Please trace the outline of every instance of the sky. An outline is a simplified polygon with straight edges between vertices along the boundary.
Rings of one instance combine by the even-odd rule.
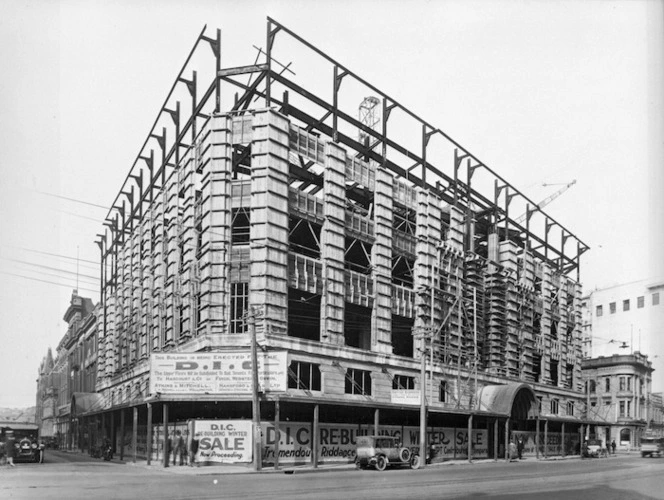
[[[592,249],[581,258],[581,281],[586,292],[612,284],[663,277],[664,179],[664,67],[664,9],[660,1],[421,1],[195,1],[60,1],[3,1],[0,18],[0,187],[0,338],[2,345],[0,408],[34,405],[38,368],[49,347],[54,351],[67,329],[63,318],[73,290],[98,301],[99,250],[94,242],[108,210],[137,155],[174,80],[201,29],[207,24],[209,36],[222,29],[222,67],[253,64],[257,47],[265,47],[266,15],[274,18],[449,135],[533,200],[539,202],[573,179],[577,182],[544,210]],[[664,379],[664,364],[654,376]]]

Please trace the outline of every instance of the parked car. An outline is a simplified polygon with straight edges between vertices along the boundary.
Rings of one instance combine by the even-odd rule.
[[[641,440],[641,456],[644,457],[648,456],[652,457],[656,455],[657,457],[661,457],[664,452],[664,438],[642,437]]]
[[[599,458],[602,450],[602,441],[595,439],[587,440],[584,447],[585,451],[583,455],[588,458]]]
[[[420,458],[418,453],[411,452],[409,448],[402,446],[401,442],[398,438],[389,436],[359,436],[357,439],[357,446],[355,463],[357,468],[364,469],[372,467],[379,471],[383,471],[389,466],[407,466],[413,469],[419,468],[420,464]]]

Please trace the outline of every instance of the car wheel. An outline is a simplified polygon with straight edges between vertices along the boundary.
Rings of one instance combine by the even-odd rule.
[[[375,466],[378,471],[383,471],[386,469],[387,465],[387,461],[385,457],[381,455],[377,457],[376,462],[376,466]]]
[[[410,465],[411,469],[418,469],[420,466],[420,456],[416,454],[413,454],[411,458],[411,460]]]
[[[403,462],[409,462],[410,460],[411,454],[409,449],[407,448],[402,448],[399,452],[399,459]]]

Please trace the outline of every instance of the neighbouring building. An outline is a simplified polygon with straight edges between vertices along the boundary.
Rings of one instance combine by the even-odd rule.
[[[39,375],[37,381],[37,393],[35,411],[35,422],[39,427],[39,433],[42,438],[47,438],[55,437],[55,419],[57,400],[55,388],[53,381],[54,376],[53,371],[54,365],[54,361],[51,348],[48,348],[47,354],[42,361],[39,368]]]
[[[120,452],[164,461],[163,445],[173,431],[203,430],[209,448],[220,448],[205,460],[248,462],[273,464],[354,460],[354,435],[378,432],[400,435],[407,446],[419,447],[419,421],[423,395],[426,408],[426,444],[436,460],[466,457],[504,457],[508,440],[518,436],[527,440],[526,455],[578,453],[580,437],[588,426],[581,374],[582,355],[580,258],[588,246],[450,137],[270,18],[265,63],[223,69],[220,38],[201,35],[194,48],[210,55],[213,77],[204,83],[188,63],[176,79],[192,100],[184,104],[171,92],[111,208],[99,243],[102,263],[96,390],[73,397],[72,415],[86,433],[110,436]],[[297,81],[275,61],[293,58],[296,53],[273,56],[282,40],[308,50],[314,62],[298,62],[299,68],[327,68],[335,83],[321,87]],[[222,439],[230,424],[237,440]],[[258,345],[255,365],[251,348],[254,336]],[[257,394],[252,393],[254,375],[259,380]],[[229,423],[212,427],[210,420]]]
[[[658,434],[662,432],[661,408],[661,393],[653,394],[651,389],[653,369],[648,357],[636,351],[635,353],[585,359],[581,362],[591,417],[598,422],[595,429],[597,438],[609,443],[615,440],[617,448],[629,450],[640,447],[640,439],[645,429],[651,429]]]
[[[628,354],[637,351],[647,355],[655,370],[654,391],[664,391],[664,302],[664,280],[648,279],[593,290],[582,298],[584,346],[584,356],[592,358],[617,354]]]
[[[67,330],[56,348],[56,357],[53,361],[50,347],[40,369],[38,381],[37,414],[42,436],[56,438],[60,446],[66,448],[88,447],[91,439],[88,429],[83,430],[78,428],[75,416],[71,410],[73,396],[78,393],[88,393],[96,391],[96,365],[97,337],[96,311],[92,300],[81,296],[74,290],[67,310],[62,318],[67,324]]]

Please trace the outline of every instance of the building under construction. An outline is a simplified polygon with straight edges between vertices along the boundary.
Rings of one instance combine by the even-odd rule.
[[[588,246],[492,169],[448,135],[276,21],[268,18],[265,45],[247,66],[224,68],[220,34],[201,32],[111,208],[98,241],[103,259],[97,395],[79,395],[72,407],[80,426],[91,426],[114,439],[117,447],[154,460],[163,455],[164,430],[185,429],[187,420],[252,420],[252,407],[260,411],[262,465],[351,460],[354,434],[400,433],[406,444],[417,445],[417,427],[425,395],[427,438],[432,460],[465,457],[503,457],[509,440],[520,435],[533,443],[524,454],[576,454],[585,411],[580,376],[581,340],[579,263]],[[229,359],[251,359],[252,336],[256,339],[259,363],[241,364],[261,380],[255,393]],[[463,446],[450,445],[445,435],[468,430]],[[274,429],[307,437],[301,440],[271,439]],[[207,56],[210,67],[191,65]]]

